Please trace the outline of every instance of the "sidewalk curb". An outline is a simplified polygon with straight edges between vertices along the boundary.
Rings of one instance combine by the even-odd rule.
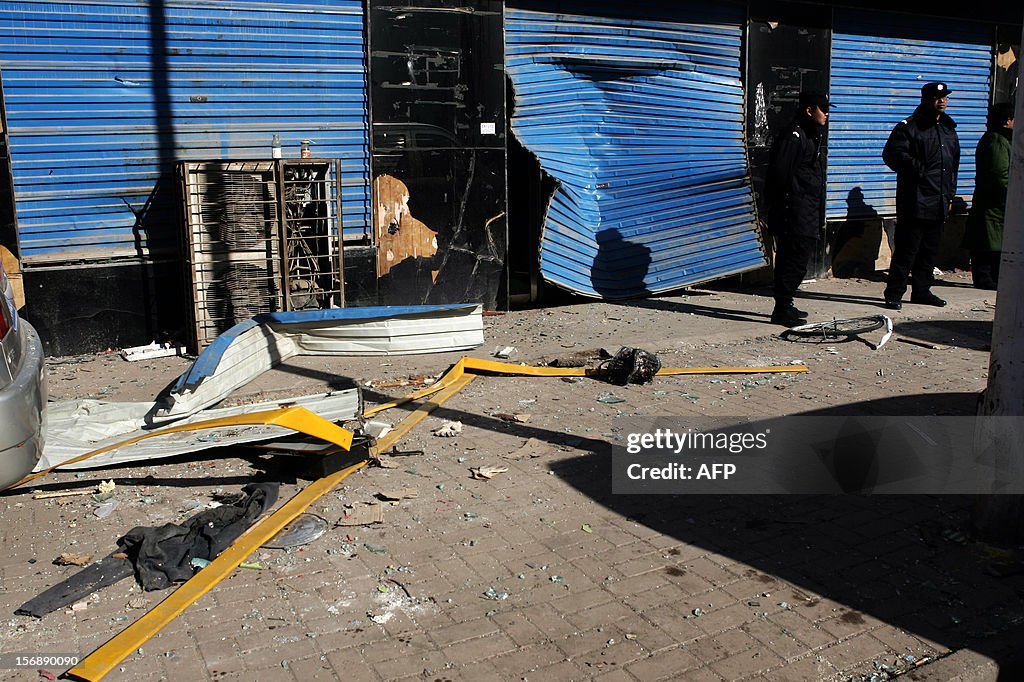
[[[909,679],[919,682],[1006,682],[1024,679],[1024,652],[1019,644],[1024,640],[1024,628],[1018,627],[1001,633],[986,642],[984,654],[969,648],[960,649],[945,657],[924,666],[908,675]]]
[[[969,649],[961,649],[943,658],[928,664],[909,674],[908,678],[917,682],[998,682],[1000,673],[1000,666],[995,660]]]

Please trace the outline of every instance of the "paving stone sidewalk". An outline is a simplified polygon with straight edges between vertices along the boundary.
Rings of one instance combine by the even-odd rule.
[[[967,536],[970,496],[741,495],[627,496],[611,494],[609,445],[619,416],[970,415],[985,384],[995,294],[972,289],[964,273],[949,273],[938,291],[951,301],[945,309],[909,306],[892,315],[897,333],[880,351],[863,340],[808,342],[784,341],[767,321],[772,303],[763,290],[708,288],[637,302],[573,304],[486,317],[486,343],[467,355],[486,358],[498,347],[515,346],[512,361],[532,364],[574,352],[631,345],[655,352],[666,366],[699,367],[805,363],[808,373],[658,377],[651,385],[619,387],[591,379],[480,377],[437,409],[398,445],[424,454],[395,457],[397,468],[364,468],[309,508],[333,526],[317,541],[287,550],[259,549],[252,557],[263,569],[238,569],[117,667],[108,680],[713,680],[797,681],[801,680],[970,679],[946,663],[970,653],[978,680],[1012,664],[1004,645],[1024,620],[1024,574],[1004,571],[1006,555]],[[89,653],[166,597],[166,591],[144,593],[129,579],[100,591],[78,606],[37,619],[12,615],[16,606],[79,569],[51,563],[69,550],[103,557],[130,527],[183,521],[218,490],[231,492],[254,480],[282,480],[282,503],[310,482],[303,460],[237,447],[138,466],[53,474],[27,489],[0,497],[2,652]],[[444,371],[459,354],[386,358],[297,358],[242,388],[232,400],[280,399],[359,381],[368,404],[384,402],[416,387],[373,388]],[[109,354],[50,359],[49,380],[54,399],[149,400],[189,364],[174,357],[139,366]],[[809,283],[799,304],[816,320],[880,314],[880,281],[827,279]],[[383,525],[333,527],[347,508],[399,487],[415,488],[416,496],[384,507]],[[35,501],[29,491],[86,488],[114,479],[119,508],[101,520],[89,496]],[[448,439],[430,434],[445,420],[462,421],[463,433]],[[40,680],[33,670],[0,670],[2,680]],[[489,480],[472,478],[471,467],[507,467]],[[502,412],[530,415],[521,423],[500,418]],[[410,407],[380,415],[398,422]]]

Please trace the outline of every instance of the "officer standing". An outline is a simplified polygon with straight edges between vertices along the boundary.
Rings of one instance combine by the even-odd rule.
[[[897,173],[896,210],[897,219],[894,237],[894,245],[884,297],[886,309],[900,310],[909,279],[911,287],[911,303],[944,307],[947,302],[931,292],[935,262],[940,244],[943,225],[950,212],[957,185],[960,150],[955,121],[946,114],[950,90],[944,82],[930,82],[921,88],[921,102],[912,115],[897,124],[892,131],[884,148],[883,159],[887,166]]]
[[[824,136],[831,106],[828,95],[812,91],[803,91],[799,97],[799,108],[793,122],[777,136],[771,150],[765,185],[766,228],[775,237],[774,292],[775,304],[771,318],[772,323],[792,327],[803,323],[808,314],[793,305],[793,298],[806,274],[810,258],[815,253],[822,229],[825,162]]]

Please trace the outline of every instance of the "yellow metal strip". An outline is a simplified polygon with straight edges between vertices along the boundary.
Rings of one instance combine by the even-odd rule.
[[[364,461],[315,482],[294,497],[279,510],[251,528],[205,568],[141,618],[87,657],[78,665],[69,670],[67,674],[91,682],[100,680],[132,652],[161,630],[187,607],[215,586],[260,546],[348,475],[368,463]],[[460,362],[443,379],[443,387],[435,392],[437,396],[409,415],[371,449],[372,457],[390,447],[426,418],[429,413],[453,396],[477,376],[464,373]]]
[[[180,587],[157,606],[68,671],[68,675],[92,682],[98,681],[136,649],[165,627],[174,618],[238,567],[248,556],[347,476],[366,465],[368,461],[363,461],[312,483],[278,510],[252,527],[197,575]],[[435,384],[391,403],[375,407],[364,414],[371,414],[435,394],[435,398],[411,413],[371,449],[370,456],[377,456],[398,441],[432,412],[476,377],[466,369],[525,376],[587,376],[586,368],[556,368],[525,366],[464,357]],[[263,416],[257,423],[285,426],[323,439],[349,449],[353,434],[299,406],[263,413],[259,413],[172,427],[84,455],[71,461],[79,461],[146,438],[177,431],[254,423],[245,419]],[[734,373],[807,372],[805,365],[752,367],[662,368],[660,375]],[[19,484],[47,473],[50,469],[24,479]],[[296,422],[287,413],[299,410]]]
[[[62,466],[83,461],[142,440],[178,432],[246,425],[273,425],[288,428],[329,442],[349,451],[351,447],[353,433],[300,406],[288,407],[178,425],[158,430],[83,454],[51,467],[29,475],[2,490],[6,490],[18,486],[40,477]]]
[[[583,368],[563,368],[530,366],[479,359],[464,356],[440,379],[433,385],[417,391],[395,401],[383,404],[364,411],[364,417],[437,393],[453,383],[467,371],[479,371],[510,375],[558,377],[589,376],[595,374],[594,370]],[[662,368],[657,374],[661,376],[672,375],[723,374],[746,373],[799,373],[808,371],[807,367],[802,365],[785,365],[781,366],[726,367],[680,368]]]
[[[252,526],[231,545],[199,572],[152,609],[65,673],[90,682],[100,680],[129,655],[161,630],[178,615],[227,576],[249,556],[310,506],[314,502],[328,492],[349,475],[368,464],[365,460],[313,482],[293,497],[279,509]]]
[[[457,362],[451,369],[433,385],[426,387],[395,401],[383,404],[364,411],[364,416],[369,416],[378,412],[405,404],[433,394],[443,389],[463,375],[466,358],[464,357]]]
[[[566,368],[529,366],[465,357],[463,361],[466,370],[475,370],[506,374],[534,376],[586,376],[594,374],[594,370],[589,370],[585,368]],[[720,367],[682,368],[662,368],[657,375],[714,374],[735,373],[807,372],[807,367],[802,365],[785,365],[783,366]]]
[[[451,383],[431,401],[421,406],[415,411],[411,413],[374,445],[370,450],[371,456],[376,457],[383,453],[412,429],[416,425],[425,419],[431,411],[442,404],[476,377],[472,374],[464,374],[460,372],[460,376]]]

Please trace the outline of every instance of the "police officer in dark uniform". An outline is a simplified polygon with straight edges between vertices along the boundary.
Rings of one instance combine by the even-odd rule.
[[[831,106],[828,96],[820,92],[804,91],[799,95],[799,109],[792,123],[778,134],[770,152],[765,188],[766,228],[775,237],[774,290],[775,305],[771,318],[773,323],[789,327],[797,326],[805,321],[808,315],[793,304],[793,298],[806,274],[810,258],[816,250],[823,223],[823,201],[826,151],[824,145],[825,130]]]
[[[897,124],[892,131],[884,148],[883,159],[887,166],[897,173],[896,211],[897,219],[894,236],[894,245],[884,297],[886,308],[900,311],[909,280],[911,284],[911,303],[944,307],[947,302],[931,292],[935,260],[940,244],[943,225],[949,214],[956,191],[960,149],[955,122],[945,113],[951,91],[944,82],[930,82],[922,87],[920,104],[911,116]]]

